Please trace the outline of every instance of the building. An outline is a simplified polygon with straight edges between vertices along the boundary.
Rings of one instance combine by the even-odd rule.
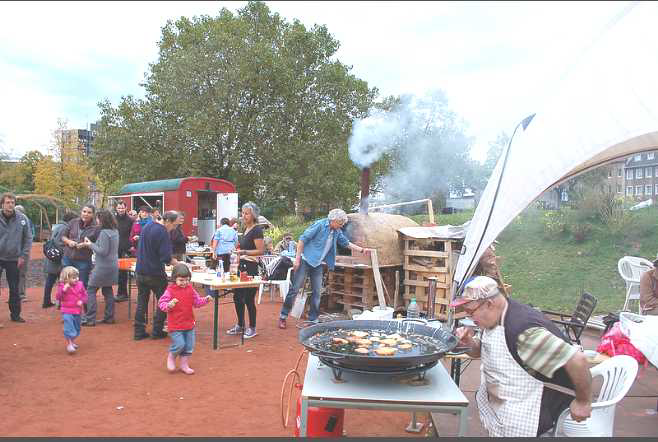
[[[650,199],[656,200],[658,196],[658,158],[655,151],[640,153],[627,158],[625,162],[624,175],[625,181],[624,185],[625,191],[624,195],[627,197],[632,197],[636,200],[640,201]]]

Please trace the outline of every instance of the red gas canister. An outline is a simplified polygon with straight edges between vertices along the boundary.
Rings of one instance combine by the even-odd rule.
[[[344,409],[313,407],[308,407],[307,432],[307,437],[340,437],[343,435]],[[297,411],[294,435],[299,438],[301,423],[301,396],[297,402]]]

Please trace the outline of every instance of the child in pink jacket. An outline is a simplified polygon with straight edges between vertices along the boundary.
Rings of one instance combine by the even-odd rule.
[[[73,354],[79,346],[73,342],[80,335],[81,322],[81,315],[82,305],[87,302],[87,293],[82,282],[79,279],[79,272],[75,267],[67,266],[62,269],[56,295],[56,300],[60,301],[63,324],[63,332],[67,343],[66,349],[69,354]]]

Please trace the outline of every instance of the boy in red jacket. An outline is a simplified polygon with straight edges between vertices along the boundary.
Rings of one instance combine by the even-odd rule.
[[[176,371],[176,357],[180,355],[180,370],[189,375],[194,374],[194,370],[189,367],[189,356],[193,353],[195,342],[195,321],[193,309],[207,304],[212,298],[211,296],[201,297],[195,289],[190,285],[191,273],[188,267],[182,262],[173,267],[172,278],[176,282],[169,285],[159,300],[159,308],[167,314],[168,332],[172,342],[169,351],[167,359],[167,367],[170,372]]]

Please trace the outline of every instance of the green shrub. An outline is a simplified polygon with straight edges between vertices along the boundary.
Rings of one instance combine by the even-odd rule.
[[[564,210],[550,210],[545,212],[542,218],[542,223],[544,230],[545,234],[550,237],[555,237],[563,235],[568,232],[567,216]]]
[[[592,231],[592,225],[588,223],[575,223],[570,226],[571,233],[575,242],[580,243],[584,242],[590,235]]]

